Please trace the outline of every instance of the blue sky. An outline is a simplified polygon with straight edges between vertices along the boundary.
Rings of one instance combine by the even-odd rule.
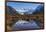
[[[8,2],[7,4],[8,6],[12,6],[14,9],[14,7],[17,8],[32,8],[34,9],[39,5],[41,4],[36,4],[28,3],[24,3],[12,2]]]

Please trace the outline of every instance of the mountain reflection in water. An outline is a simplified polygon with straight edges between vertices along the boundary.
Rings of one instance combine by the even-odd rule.
[[[40,28],[36,23],[35,21],[31,20],[31,21],[19,20],[12,26],[13,30],[26,30],[31,29]]]

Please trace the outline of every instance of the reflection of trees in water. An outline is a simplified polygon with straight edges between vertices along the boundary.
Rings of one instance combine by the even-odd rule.
[[[14,23],[10,24],[11,26],[19,20],[23,20],[31,22],[28,20],[33,19],[34,20],[35,19],[36,24],[43,27],[44,26],[40,25],[40,18],[43,18],[39,16],[29,16],[31,17],[27,16],[23,16],[19,15],[20,16],[16,15],[11,17],[13,19],[11,21]],[[9,18],[9,20],[10,20],[10,19]],[[42,24],[43,24],[43,23],[42,22]]]

